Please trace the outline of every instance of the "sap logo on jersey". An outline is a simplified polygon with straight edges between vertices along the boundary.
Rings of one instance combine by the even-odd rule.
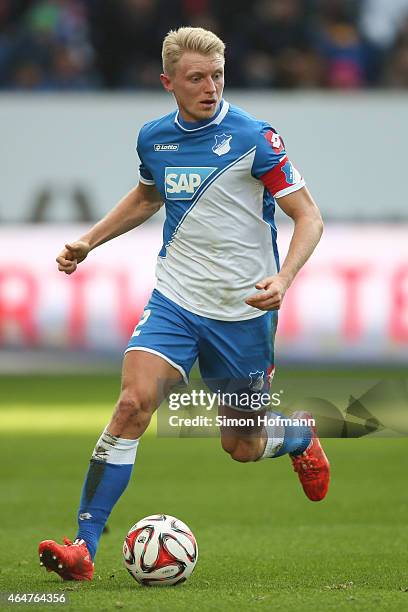
[[[191,200],[197,191],[217,168],[213,167],[166,167],[165,172],[165,182],[166,198],[169,200]]]

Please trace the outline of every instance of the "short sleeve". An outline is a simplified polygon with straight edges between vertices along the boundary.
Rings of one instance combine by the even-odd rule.
[[[261,181],[264,185],[275,198],[282,197],[300,189],[305,186],[305,182],[300,173],[290,161],[286,152],[284,143],[281,137],[273,128],[264,123],[257,137],[256,150],[252,171],[253,176]]]
[[[139,178],[140,182],[146,185],[154,185],[155,183],[153,176],[151,172],[146,165],[143,158],[143,154],[141,150],[142,148],[142,133],[140,133],[138,139],[136,149],[140,161],[139,170]]]

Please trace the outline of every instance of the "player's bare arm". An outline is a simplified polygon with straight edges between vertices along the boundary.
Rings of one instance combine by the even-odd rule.
[[[56,259],[59,271],[71,274],[76,270],[78,264],[83,261],[91,250],[108,241],[127,232],[143,223],[159,210],[162,204],[162,199],[155,186],[140,183],[123,197],[113,209],[88,232],[76,241],[67,244]]]
[[[257,282],[255,286],[258,292],[247,299],[246,303],[261,310],[274,310],[280,308],[285,294],[296,275],[312,254],[320,239],[323,231],[323,223],[320,212],[310,193],[307,188],[303,188],[283,197],[277,199],[279,206],[294,222],[294,229],[288,252],[280,271],[277,275],[267,277]],[[264,290],[260,294],[259,290]]]

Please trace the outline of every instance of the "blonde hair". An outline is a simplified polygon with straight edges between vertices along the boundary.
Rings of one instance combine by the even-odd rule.
[[[184,52],[189,51],[197,52],[206,55],[213,55],[217,54],[224,57],[225,45],[223,41],[211,31],[198,27],[181,27],[176,30],[171,30],[164,39],[162,49],[162,54],[163,70],[165,74],[173,74],[175,66]]]

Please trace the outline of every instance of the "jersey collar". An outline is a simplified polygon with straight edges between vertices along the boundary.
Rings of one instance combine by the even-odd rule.
[[[223,99],[215,116],[209,119],[204,120],[195,122],[188,122],[184,120],[181,116],[178,110],[174,120],[178,127],[180,127],[183,131],[188,132],[195,132],[206,128],[212,125],[219,125],[222,121],[226,115],[229,109],[229,103]]]

